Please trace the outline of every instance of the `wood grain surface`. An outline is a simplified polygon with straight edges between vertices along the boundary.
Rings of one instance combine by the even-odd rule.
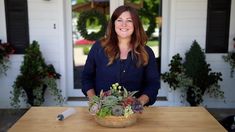
[[[9,130],[11,132],[121,132],[182,132],[224,132],[226,131],[217,121],[205,108],[201,107],[146,107],[143,113],[138,116],[137,124],[124,128],[108,128],[100,126],[96,123],[93,116],[88,113],[88,107],[74,107],[77,112],[63,121],[57,121],[56,119],[57,115],[67,109],[69,107],[31,107],[29,111],[18,120]]]

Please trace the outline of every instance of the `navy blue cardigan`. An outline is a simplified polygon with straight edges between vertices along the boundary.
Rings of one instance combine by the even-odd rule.
[[[112,84],[118,82],[120,85],[125,87],[129,91],[140,91],[135,95],[138,97],[143,94],[145,94],[149,97],[150,101],[147,105],[152,105],[156,100],[156,99],[160,85],[160,76],[157,69],[157,65],[155,57],[153,51],[147,46],[145,47],[147,52],[149,56],[149,61],[146,66],[136,67],[136,60],[132,58],[131,52],[129,52],[126,62],[123,65],[120,59],[115,60],[111,65],[107,66],[108,62],[108,58],[105,54],[100,42],[101,41],[96,41],[93,45],[89,53],[82,75],[82,89],[83,93],[87,96],[87,91],[93,87],[97,96],[103,88],[104,92],[105,91],[109,90]]]

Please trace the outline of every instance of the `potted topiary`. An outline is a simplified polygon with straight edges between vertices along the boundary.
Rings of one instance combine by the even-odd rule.
[[[44,101],[44,95],[46,88],[50,91],[51,95],[56,96],[55,100],[59,103],[62,104],[64,100],[63,96],[61,94],[61,90],[57,88],[57,82],[56,84],[57,79],[60,79],[60,74],[56,72],[53,65],[51,64],[47,65],[45,62],[44,58],[43,58],[37,41],[33,41],[33,42],[26,50],[22,64],[20,69],[20,73],[17,77],[12,87],[13,87],[13,91],[11,91],[12,96],[10,97],[11,99],[11,105],[17,108],[21,107],[20,106],[20,98],[21,96],[26,97],[26,102],[32,106],[37,106],[41,105]]]
[[[211,97],[220,98],[224,98],[224,93],[220,88],[219,81],[223,81],[222,80],[221,76],[223,75],[219,72],[211,72],[210,64],[207,64],[206,60],[205,59],[205,54],[202,50],[199,44],[195,41],[194,41],[190,49],[185,55],[185,62],[183,63],[181,58],[179,54],[175,55],[171,61],[172,62],[168,65],[170,66],[170,70],[169,72],[165,72],[162,76],[163,81],[168,83],[170,87],[174,90],[179,89],[183,89],[186,93],[186,99],[191,106],[196,106],[203,102],[203,97],[206,93],[207,94]]]

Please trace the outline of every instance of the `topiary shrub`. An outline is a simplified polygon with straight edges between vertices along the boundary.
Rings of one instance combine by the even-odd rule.
[[[182,59],[179,54],[175,55],[171,61],[170,65],[169,63],[170,68],[170,72],[165,72],[162,76],[163,81],[168,83],[170,87],[174,90],[178,89],[179,88],[184,89],[186,92],[186,99],[191,106],[196,106],[202,103],[204,94],[208,94],[211,97],[220,98],[224,98],[224,93],[220,88],[219,81],[223,81],[222,80],[221,76],[223,75],[219,72],[211,72],[210,64],[207,64],[205,57],[205,54],[201,48],[197,41],[193,41],[193,43],[190,49],[185,55],[185,60],[186,61],[182,62]]]
[[[57,79],[60,79],[60,74],[56,72],[53,65],[51,64],[47,65],[45,62],[44,58],[42,56],[39,45],[37,41],[33,41],[33,42],[26,50],[23,61],[20,68],[20,73],[17,77],[12,87],[13,87],[13,91],[11,91],[11,105],[16,108],[20,108],[20,97],[25,97],[26,102],[32,106],[40,106],[44,101],[44,94],[47,87],[48,89],[51,94],[51,95],[55,96],[55,100],[59,103],[63,103],[64,99],[61,94],[61,90],[57,88],[57,82],[56,84]]]

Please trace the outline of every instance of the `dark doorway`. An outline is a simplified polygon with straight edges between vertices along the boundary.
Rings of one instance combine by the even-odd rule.
[[[231,0],[208,0],[208,6],[207,21],[207,25],[206,44],[206,53],[227,53],[228,51],[228,42],[229,36],[230,18]]]

